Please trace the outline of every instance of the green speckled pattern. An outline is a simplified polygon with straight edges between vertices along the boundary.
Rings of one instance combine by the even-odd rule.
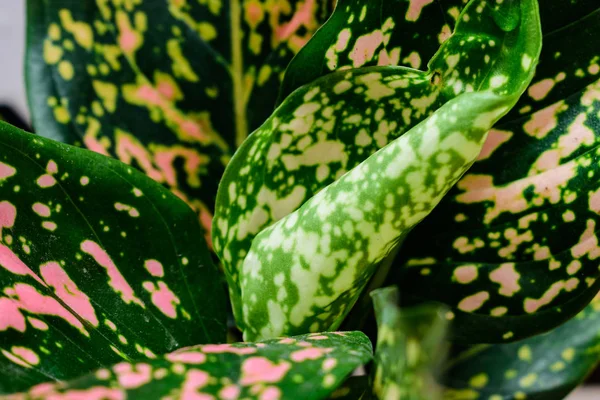
[[[371,67],[333,73],[297,90],[280,106],[272,117],[250,137],[233,158],[220,185],[213,234],[215,250],[223,263],[238,324],[244,326],[240,296],[240,271],[252,244],[258,253],[263,270],[253,282],[250,276],[257,274],[251,266],[243,280],[269,291],[256,292],[247,285],[243,303],[250,309],[257,298],[266,312],[266,301],[291,311],[292,304],[299,304],[298,296],[317,294],[323,298],[313,305],[301,306],[303,317],[293,319],[298,331],[328,329],[346,314],[333,303],[340,300],[350,306],[373,272],[375,263],[382,259],[396,242],[427,214],[479,154],[487,130],[495,120],[509,110],[529,83],[539,54],[540,34],[536,2],[508,3],[496,10],[475,0],[463,12],[464,23],[458,24],[456,34],[445,43],[431,62],[433,70],[424,72],[397,67]],[[291,259],[284,261],[270,253],[276,249],[259,243],[272,234],[303,235],[309,227],[321,242],[325,224],[339,232],[323,244],[323,261],[337,260],[306,274],[307,283],[297,286],[290,273]],[[398,199],[385,187],[399,184],[417,188],[435,173],[436,186],[413,198],[409,193],[398,193]],[[495,21],[498,13],[518,7],[515,19],[522,22],[504,31]],[[415,153],[416,157],[406,159],[406,170],[396,176],[386,176],[382,166],[391,167],[404,152]],[[297,252],[303,255],[315,250],[314,244],[296,247],[280,238],[267,241],[279,241],[288,255]],[[330,307],[318,320],[305,325],[304,318],[312,315],[311,307],[321,303]],[[407,137],[400,136],[443,104],[447,107]],[[371,230],[350,240],[356,227],[347,226],[366,217]],[[349,217],[344,209],[360,197],[362,214]],[[383,221],[395,224],[395,229],[386,231],[391,237],[380,240],[378,232]],[[345,285],[320,289],[320,285],[330,286],[346,265]],[[359,164],[398,137],[402,139],[364,165]],[[518,60],[518,67],[510,81],[502,72],[510,68],[511,57]],[[329,202],[327,215],[308,213],[323,201]],[[379,242],[380,250],[373,252],[355,252],[370,242]],[[286,216],[295,223],[279,224],[279,230],[261,231]],[[436,156],[454,147],[457,159]],[[421,180],[410,181],[413,177],[411,170],[417,163]],[[257,310],[255,315],[246,317],[256,322],[267,317]],[[432,133],[421,146],[422,133],[430,129],[440,133]],[[289,214],[305,204],[295,218]],[[484,98],[481,104],[469,104],[474,99]],[[349,171],[342,184],[337,180]],[[380,178],[384,179],[379,187],[374,186]],[[481,36],[472,33],[480,27]],[[341,189],[345,195],[336,200]],[[274,329],[271,334],[287,332]],[[435,161],[430,170],[425,165]],[[410,142],[411,149],[401,148]],[[454,59],[452,63],[443,62],[448,58]],[[408,212],[415,206],[417,213]],[[347,291],[343,301],[339,296]],[[361,182],[368,175],[368,182]]]

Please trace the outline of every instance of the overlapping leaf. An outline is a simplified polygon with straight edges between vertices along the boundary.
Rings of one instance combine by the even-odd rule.
[[[508,344],[500,344],[488,346],[482,345],[458,354],[450,363],[444,376],[445,391],[444,399],[451,400],[477,398],[494,400],[523,398],[541,400],[562,399],[580,383],[593,369],[600,359],[600,300],[596,299],[573,319],[551,332],[521,341]]]
[[[444,360],[446,347],[444,340],[448,323],[443,307],[433,306],[422,306],[410,309],[399,309],[398,304],[399,295],[397,287],[374,290],[372,294],[378,326],[378,335],[375,358],[375,368],[373,388],[379,399],[386,400],[412,399],[432,400],[441,398],[439,389],[434,380],[435,375],[440,364]]]
[[[451,306],[455,315],[453,335],[455,339],[470,343],[489,343],[518,340],[556,327],[578,313],[596,294],[600,285],[597,259],[599,255],[597,233],[600,209],[598,190],[600,121],[598,117],[600,93],[598,54],[600,47],[594,38],[600,19],[598,6],[589,2],[565,3],[549,2],[554,14],[543,26],[554,28],[545,32],[542,57],[534,82],[512,112],[495,127],[475,165],[430,217],[408,237],[396,268],[407,266],[391,282],[398,282],[405,302],[436,300]],[[556,15],[564,15],[564,22],[559,22]]]
[[[35,400],[63,398],[152,399],[174,398],[189,399],[299,399],[316,400],[324,398],[338,386],[354,369],[370,360],[372,351],[368,338],[359,332],[335,332],[276,339],[258,343],[242,343],[230,345],[209,345],[189,347],[156,359],[139,362],[124,362],[68,383],[42,384],[31,389],[28,394],[30,399]]]
[[[124,164],[92,152],[57,143],[19,130],[0,122],[0,376],[0,393],[21,390],[42,381],[68,379],[121,360],[148,358],[185,346],[225,341],[225,297],[221,287],[219,273],[213,264],[207,246],[198,240],[203,232],[192,211],[179,199],[157,183]]]
[[[451,35],[465,0],[446,0],[442,1],[424,0],[374,0],[367,2],[363,0],[339,0],[332,16],[294,58],[286,70],[279,97],[280,103],[297,88],[331,72],[342,69],[379,65],[405,65],[416,69],[423,68],[445,40]]]
[[[29,0],[28,5],[28,44],[27,61],[28,93],[35,126],[39,134],[68,143],[83,145],[97,152],[113,156],[142,170],[153,179],[166,185],[199,212],[201,220],[208,232],[217,184],[229,157],[250,131],[262,123],[272,111],[282,71],[293,56],[329,14],[330,0],[299,0],[276,2],[266,0],[232,1],[113,1],[101,0],[93,1]]]
[[[224,266],[238,323],[243,325],[239,286],[240,270],[257,233],[297,209],[314,195],[429,115],[442,104],[464,92],[489,91],[504,96],[505,108],[484,99],[482,105],[456,105],[463,120],[452,118],[449,105],[443,117],[430,121],[437,127],[446,117],[454,121],[442,128],[441,138],[461,130],[472,140],[481,133],[468,132],[472,122],[478,132],[486,125],[475,118],[479,113],[501,108],[506,112],[529,83],[539,52],[540,40],[537,4],[527,1],[515,4],[505,3],[500,10],[474,0],[464,12],[464,18],[452,40],[447,41],[430,63],[431,71],[423,72],[397,67],[373,67],[333,73],[297,90],[279,107],[274,115],[246,141],[233,158],[222,181],[217,200],[217,215],[213,233],[215,248]],[[336,238],[322,244],[325,254],[335,247],[341,251],[352,251],[346,256],[358,258],[342,264],[351,266],[345,272],[347,281],[351,275],[356,284],[344,301],[338,297],[340,291],[309,286],[301,295],[308,303],[315,293],[323,297],[319,301],[331,307],[311,330],[329,329],[329,315],[343,316],[345,312],[332,303],[335,299],[353,304],[354,290],[360,290],[373,271],[371,263],[383,255],[376,252],[354,265],[364,254],[355,254],[353,241],[360,242],[361,238],[346,238],[351,232],[340,234],[345,216],[333,214],[334,207],[344,214],[342,203],[327,205],[330,221],[313,215],[304,221],[306,210],[316,207],[317,200],[297,218],[303,227],[293,234],[315,231],[314,241],[319,241],[327,223],[336,228]],[[263,245],[270,234],[282,234],[278,241],[285,244],[285,253],[296,251],[304,257],[304,251],[281,239],[292,232],[286,228],[285,234],[274,229],[262,235],[263,244],[255,244],[270,272],[251,284],[262,287],[260,295],[251,289],[246,295],[244,307],[255,307],[257,296],[262,307],[285,286],[277,302],[289,310],[299,300],[285,290],[297,293],[296,278],[289,279],[291,254],[275,259]],[[362,191],[377,190],[368,203],[374,205],[366,210],[374,220],[383,221],[387,209],[382,209],[388,189],[367,187],[347,178],[344,189],[350,197],[359,198]],[[323,272],[306,279],[331,285],[343,268],[333,261]],[[439,186],[428,194],[434,199],[446,178],[449,185],[462,168],[443,170],[437,179]],[[516,9],[511,15],[518,21],[508,31],[496,24],[497,14]],[[422,149],[431,146],[425,157],[417,162],[424,168],[438,141],[427,139]],[[402,201],[395,209],[399,219],[408,219]],[[362,271],[366,263],[370,265],[365,274],[352,275],[356,265]],[[402,229],[403,234],[419,220],[415,220]],[[416,132],[407,142],[419,143]],[[309,329],[298,320],[294,323],[300,329]],[[416,210],[422,218],[428,206]],[[253,320],[262,322],[267,314],[263,308],[264,316]],[[392,179],[387,183],[408,185]],[[310,309],[314,306],[306,303],[301,308]],[[335,258],[341,260],[344,254],[338,252]],[[467,96],[461,101],[468,103],[472,98]],[[374,234],[365,232],[364,239]],[[306,251],[315,251],[311,244]],[[374,165],[365,168],[382,169]],[[334,189],[327,188],[330,197]]]

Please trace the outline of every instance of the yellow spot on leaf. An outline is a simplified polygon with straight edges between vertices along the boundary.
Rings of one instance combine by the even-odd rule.
[[[93,82],[93,87],[97,94],[103,102],[104,106],[108,111],[113,112],[116,110],[117,88],[114,84],[108,82],[104,82],[95,80]]]
[[[77,22],[73,20],[72,15],[70,10],[66,9],[59,10],[59,15],[62,25],[66,30],[72,34],[78,44],[88,50],[91,50],[93,43],[94,38],[93,36],[93,32],[89,24],[82,22]]]
[[[67,80],[68,81],[72,79],[74,75],[74,70],[73,65],[68,61],[64,60],[59,63],[58,68],[59,73],[63,79]]]
[[[173,62],[172,67],[175,76],[180,77],[192,82],[196,82],[200,80],[197,75],[196,75],[188,61],[183,54],[180,45],[179,41],[175,39],[170,39],[172,40],[167,41],[167,52]]]

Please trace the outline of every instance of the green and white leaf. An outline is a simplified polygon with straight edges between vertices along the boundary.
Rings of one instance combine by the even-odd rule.
[[[519,399],[553,400],[565,398],[595,367],[600,359],[600,300],[596,299],[569,322],[547,333],[509,344],[480,345],[458,354],[447,366],[444,376],[444,400],[472,399],[488,399],[492,400]]]
[[[583,2],[549,2],[547,11],[542,12],[542,24],[548,28],[544,36],[544,48],[534,82],[511,113],[496,125],[476,163],[433,213],[406,240],[394,270],[400,272],[388,282],[399,284],[405,302],[438,301],[451,307],[454,314],[452,337],[466,343],[494,343],[518,340],[552,329],[573,317],[595,296],[599,288],[597,225],[600,221],[600,197],[598,193],[600,128],[599,43],[588,39],[595,35],[600,19],[597,3]]]
[[[119,361],[154,357],[184,346],[225,341],[226,302],[219,272],[213,264],[207,245],[198,239],[204,234],[192,210],[169,191],[136,170],[113,159],[26,133],[0,121],[0,377],[0,393],[14,392],[48,380],[62,381]]]
[[[386,255],[397,241],[425,216],[472,161],[470,151],[479,152],[479,140],[483,140],[492,120],[508,111],[529,83],[539,53],[540,41],[537,5],[534,1],[502,5],[509,9],[518,8],[517,19],[522,23],[507,32],[493,22],[499,12],[474,0],[463,13],[471,17],[457,27],[457,32],[440,50],[431,62],[432,71],[424,72],[398,67],[373,67],[333,73],[297,90],[279,107],[274,115],[246,141],[229,164],[218,193],[213,242],[227,274],[236,320],[243,328],[241,295],[243,291],[246,319],[252,320],[256,331],[248,339],[298,332],[334,329],[346,313],[337,306],[351,306],[374,270],[374,265]],[[268,300],[290,312],[295,305],[302,316],[294,317],[294,330],[267,329],[264,335],[255,336],[269,317],[266,304]],[[416,168],[424,182],[434,169],[448,166],[436,180],[436,187],[416,197],[406,193],[395,199],[388,186],[419,187],[409,169]],[[391,165],[404,151],[418,155],[404,166],[406,171],[385,179],[380,187],[374,187],[378,182],[362,182],[363,176],[380,177],[383,166]],[[367,158],[428,116],[443,104],[440,114],[356,171],[352,170]],[[304,261],[315,268],[304,277],[310,283],[296,286],[297,277],[290,276],[292,264],[312,252]],[[437,148],[445,140],[445,149],[462,146],[459,141],[473,142],[473,147],[460,148],[457,160],[444,156],[436,162]],[[341,228],[364,218],[372,230],[350,239],[355,228]],[[328,224],[335,231],[335,238],[325,239],[319,260],[309,261],[323,237]],[[317,322],[310,319],[313,297],[328,307]],[[366,214],[347,215],[346,206],[362,197],[361,211],[368,200]],[[246,273],[239,273],[252,245],[256,249]],[[396,227],[388,229],[380,241],[378,232],[384,220]],[[310,235],[308,242],[295,245],[291,235]],[[263,230],[285,216],[295,222],[277,224],[277,228]],[[440,133],[424,139],[418,135],[430,129]],[[311,210],[328,208],[327,215],[316,216]],[[284,245],[285,250],[277,256],[274,242]],[[377,242],[377,250],[365,252],[369,242]],[[240,276],[250,285],[240,291]],[[407,210],[415,206],[416,218],[410,218]],[[330,287],[340,275],[345,283],[337,282],[335,291]],[[259,280],[250,277],[257,275],[258,261],[262,264]],[[330,184],[348,172],[343,183]],[[289,214],[304,204],[295,216]],[[320,262],[330,263],[322,271]],[[272,313],[281,315],[282,311],[272,308]],[[522,58],[532,61],[523,66]],[[321,190],[319,199],[312,197]],[[469,104],[480,99],[482,104]],[[455,62],[446,63],[448,56]],[[512,74],[510,81],[504,73]]]
[[[114,0],[65,1],[61,0],[27,0],[28,27],[27,72],[28,94],[35,127],[40,135],[71,144],[82,145],[102,154],[110,155],[138,168],[182,197],[200,214],[200,219],[208,232],[218,182],[234,149],[271,114],[282,74],[288,62],[327,17],[331,7],[330,0],[292,0],[274,3],[266,0],[159,1],[155,0],[118,1]]]
[[[370,360],[372,356],[371,342],[361,332],[334,332],[275,339],[263,342],[197,346],[185,348],[156,359],[136,362],[123,362],[67,383],[42,384],[31,389],[27,394],[30,400],[47,400],[59,398],[112,399],[158,399],[171,398],[207,400],[212,399],[295,399],[318,400],[335,390],[352,371]]]
[[[414,399],[433,400],[441,398],[440,389],[435,381],[436,374],[446,354],[447,346],[445,339],[448,324],[443,307],[428,305],[411,308],[398,308],[399,293],[397,286],[374,290],[371,294],[373,300],[378,329],[378,336],[376,349],[373,390],[379,399],[386,400]]]

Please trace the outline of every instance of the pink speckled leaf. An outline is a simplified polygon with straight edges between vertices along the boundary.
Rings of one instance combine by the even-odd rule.
[[[51,380],[62,381],[119,361],[148,358],[188,345],[225,341],[225,297],[219,273],[213,264],[206,244],[198,240],[203,232],[190,208],[166,189],[131,167],[93,152],[65,145],[27,133],[2,122],[0,126],[0,393],[22,390],[40,382]]]
[[[600,45],[596,38],[600,15],[597,2],[581,0],[576,2],[540,2],[544,41],[540,63],[532,84],[512,111],[494,127],[476,163],[431,215],[407,239],[395,269],[398,273],[389,281],[399,284],[404,302],[439,301],[451,307],[453,312],[453,335],[455,339],[470,343],[514,341],[552,329],[576,315],[595,295],[600,287],[598,261],[600,254],[597,231],[600,220],[599,166],[600,152],[600,74]]]
[[[40,135],[71,144],[81,145],[100,153],[112,156],[143,171],[184,199],[199,215],[208,232],[218,182],[226,164],[236,147],[269,116],[275,103],[281,75],[288,62],[327,17],[331,9],[331,0],[291,0],[287,1],[247,0],[172,1],[162,0],[117,1],[95,0],[75,1],[53,0],[28,0],[28,18],[27,80],[29,100],[35,128]]]
[[[316,400],[324,398],[338,387],[351,372],[371,359],[372,353],[371,343],[365,335],[359,332],[331,332],[285,338],[280,338],[258,343],[239,343],[231,345],[207,345],[185,348],[156,359],[139,362],[123,362],[67,383],[42,384],[32,388],[27,394],[31,400],[71,399],[79,398],[88,400],[144,399],[178,398],[188,400],[233,399],[264,400],[291,399]]]

